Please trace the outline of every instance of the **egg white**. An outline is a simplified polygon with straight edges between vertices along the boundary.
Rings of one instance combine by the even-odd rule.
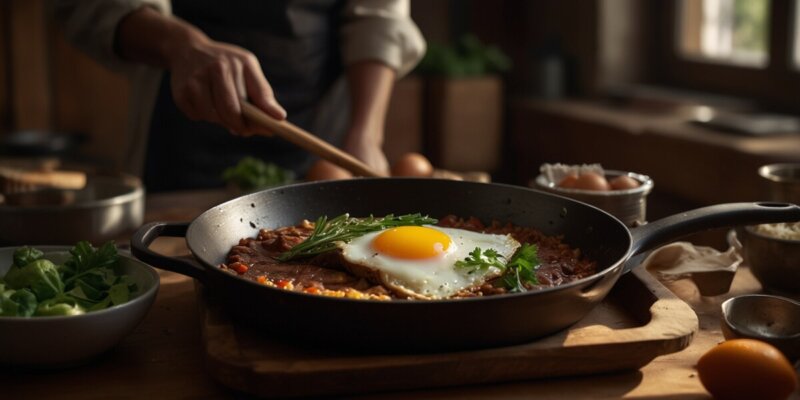
[[[398,258],[382,254],[373,248],[372,241],[383,231],[373,232],[352,240],[348,243],[340,245],[343,257],[349,269],[358,275],[371,277],[378,280],[387,287],[404,297],[427,299],[439,299],[448,298],[464,289],[481,285],[488,280],[501,275],[503,271],[496,267],[481,269],[458,268],[454,265],[457,261],[466,259],[477,246],[483,251],[493,249],[504,258],[499,259],[504,263],[511,258],[521,244],[509,235],[486,234],[459,229],[430,226],[450,236],[451,243],[446,252],[437,257],[419,260]]]

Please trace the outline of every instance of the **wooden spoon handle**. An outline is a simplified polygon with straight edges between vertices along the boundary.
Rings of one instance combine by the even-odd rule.
[[[385,177],[386,175],[379,173],[359,160],[286,120],[278,120],[270,116],[249,102],[242,102],[243,115],[251,121],[284,139],[330,162],[351,172],[356,176],[375,177]]]

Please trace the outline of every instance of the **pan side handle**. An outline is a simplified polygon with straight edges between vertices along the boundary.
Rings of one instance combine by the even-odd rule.
[[[204,283],[207,279],[207,275],[202,267],[187,259],[164,256],[153,251],[149,247],[153,241],[162,236],[173,237],[185,237],[189,224],[188,222],[179,223],[157,222],[152,222],[144,225],[137,230],[131,239],[131,251],[133,255],[142,261],[152,266],[184,275],[197,279]]]
[[[800,206],[788,203],[768,202],[756,202],[754,203],[732,203],[709,206],[670,216],[632,229],[633,244],[630,255],[634,255],[673,241],[690,234],[705,230],[746,225],[769,223],[800,221]]]

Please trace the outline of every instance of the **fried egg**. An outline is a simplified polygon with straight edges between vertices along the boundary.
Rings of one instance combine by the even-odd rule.
[[[342,255],[348,268],[355,274],[376,280],[400,295],[407,297],[425,299],[439,299],[448,298],[462,290],[480,285],[489,280],[502,274],[503,270],[494,266],[478,269],[459,267],[455,265],[457,261],[465,260],[476,247],[484,251],[492,249],[500,255],[499,260],[504,264],[510,259],[521,244],[508,235],[487,234],[459,229],[430,226],[403,226],[370,233],[341,244]]]

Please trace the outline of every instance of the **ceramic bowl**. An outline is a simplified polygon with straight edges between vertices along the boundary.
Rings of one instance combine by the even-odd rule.
[[[759,233],[754,225],[735,229],[736,237],[741,244],[743,257],[749,266],[753,274],[767,291],[783,293],[800,293],[800,240],[781,239]]]
[[[800,357],[800,303],[784,297],[758,294],[736,296],[721,304],[722,312],[721,326],[725,339],[745,338],[756,339],[770,343],[783,352],[789,360],[794,361]]]
[[[151,267],[120,251],[119,273],[128,275],[137,285],[137,290],[128,302],[102,310],[74,316],[30,317],[0,317],[0,365],[18,368],[51,368],[64,367],[84,363],[112,348],[136,328],[151,307],[159,287],[159,276]],[[62,262],[68,257],[69,246],[32,246],[43,251],[46,258],[57,263]],[[12,258],[15,247],[0,248],[0,276],[4,276],[12,264]]]

